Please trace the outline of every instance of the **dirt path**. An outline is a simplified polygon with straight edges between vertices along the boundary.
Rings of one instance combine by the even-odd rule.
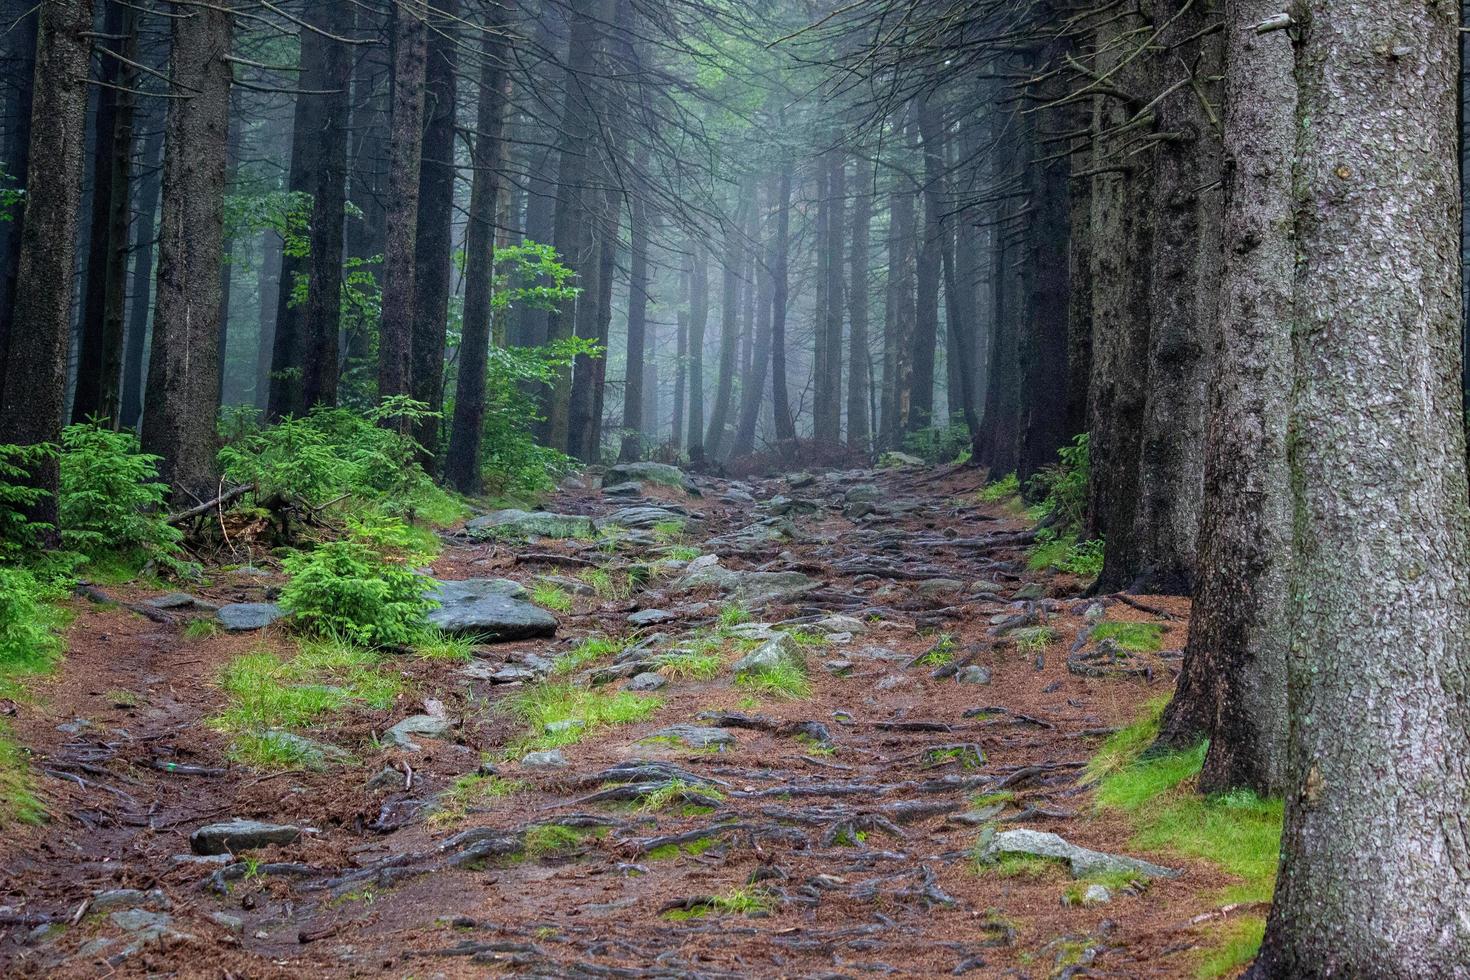
[[[687,569],[664,564],[632,595],[577,596],[555,639],[480,647],[472,665],[396,657],[406,693],[390,708],[337,714],[309,735],[352,751],[354,760],[319,771],[258,772],[228,762],[231,737],[206,724],[225,704],[217,677],[230,659],[261,647],[289,656],[293,641],[278,631],[187,639],[184,613],[151,618],[79,601],[67,662],[11,720],[32,758],[52,821],[15,831],[0,846],[0,967],[15,975],[173,974],[187,976],[484,975],[488,964],[528,976],[1126,975],[1191,976],[1201,935],[1187,923],[1212,908],[1220,873],[1174,856],[1146,855],[1183,873],[1094,907],[1064,907],[1065,876],[1011,877],[979,872],[970,854],[986,826],[1046,830],[1097,850],[1131,854],[1128,826],[1096,811],[1076,779],[1102,737],[1165,688],[1168,661],[1153,663],[1153,678],[1084,676],[1067,663],[1089,605],[1069,579],[1037,580],[1023,570],[1021,524],[998,506],[978,504],[976,473],[904,470],[737,484],[701,479],[699,496],[645,484],[646,501],[683,508],[698,519],[684,544],[721,539],[712,549],[730,571],[802,572],[818,584],[799,596],[743,603],[744,625],[718,587],[675,592]],[[534,768],[507,747],[546,739],[495,704],[522,693],[501,665],[537,672],[594,633],[632,641],[657,633],[654,654],[703,638],[722,663],[714,678],[666,677],[655,712],[638,722],[594,727],[562,749],[564,768]],[[661,553],[646,531],[612,542],[450,543],[433,570],[442,578],[566,576],[590,564],[620,576]],[[789,700],[735,684],[730,664],[770,634],[760,623],[796,627],[810,678],[809,697]],[[234,817],[301,827],[296,841],[204,860],[190,853],[193,830]],[[219,573],[199,597],[222,602],[265,599],[281,579],[248,571]],[[383,732],[424,707],[453,723],[443,738],[415,737],[418,750],[379,747]],[[577,488],[547,503],[549,509],[592,516],[642,502]],[[1105,604],[1108,618],[1162,622],[1166,649],[1183,645],[1184,609],[1168,620],[1119,602]],[[1013,627],[1046,624],[1053,641],[1018,645]],[[658,608],[672,618],[640,630],[626,622],[630,612]],[[694,749],[674,733],[645,741],[673,724],[697,726],[687,737],[722,744]],[[772,516],[779,536],[740,531]]]

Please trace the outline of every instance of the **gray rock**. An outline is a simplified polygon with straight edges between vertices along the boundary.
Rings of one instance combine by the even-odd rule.
[[[729,489],[719,499],[723,502],[737,504],[751,504],[755,502],[755,498],[749,493],[745,491],[736,489]]]
[[[130,933],[151,933],[153,939],[171,929],[174,920],[171,916],[161,912],[154,912],[141,909],[128,909],[111,913],[110,919],[116,926]]]
[[[591,596],[596,594],[596,590],[585,581],[567,576],[555,575],[541,575],[536,577],[538,582],[557,587],[574,595]],[[525,594],[521,594],[518,598],[526,598]]]
[[[973,684],[982,685],[991,683],[991,672],[988,668],[978,665],[969,665],[958,671],[956,675],[957,682],[964,684]]]
[[[196,830],[190,835],[190,846],[196,855],[218,855],[263,847],[273,844],[285,844],[294,842],[301,834],[300,828],[293,825],[268,823],[256,820],[235,818],[231,820],[207,825]]]
[[[1135,873],[1152,878],[1170,878],[1178,876],[1178,871],[1137,859],[1094,851],[1068,842],[1057,834],[1025,829],[1001,831],[987,840],[982,838],[980,853],[982,861],[991,861],[1004,854],[1015,853],[1066,861],[1074,878],[1117,872]]]
[[[491,683],[498,684],[532,683],[536,680],[538,675],[531,669],[521,666],[506,665],[488,676]]]
[[[634,676],[626,686],[627,690],[641,692],[649,692],[659,690],[667,684],[667,679],[657,673],[645,671]]]
[[[1040,583],[1030,583],[1020,588],[1013,593],[1012,598],[1018,600],[1031,600],[1040,599],[1045,597],[1045,589]]]
[[[649,626],[672,621],[678,618],[677,614],[661,609],[645,609],[629,614],[625,620],[632,625],[640,627]]]
[[[672,486],[682,486],[688,482],[688,478],[684,472],[675,466],[653,462],[632,462],[618,464],[609,468],[604,477],[604,484],[631,481],[651,482]]]
[[[854,656],[864,659],[888,662],[907,662],[913,658],[909,655],[886,647],[876,646],[865,646],[853,652],[850,656]]]
[[[556,539],[579,538],[590,538],[595,534],[592,520],[585,516],[507,509],[492,512],[469,522],[464,529],[470,537],[481,540],[506,537],[526,537],[537,536]]]
[[[792,537],[792,530],[783,520],[775,523],[755,523],[707,540],[704,545],[714,550],[731,551],[741,551],[759,547],[766,544],[787,540]]]
[[[366,786],[369,790],[398,790],[404,788],[406,784],[406,774],[391,767],[385,767],[367,781]]]
[[[842,676],[848,673],[853,669],[854,665],[853,661],[842,659],[826,661],[823,666],[827,670],[831,673],[838,676]]]
[[[453,724],[449,719],[433,715],[421,714],[407,717],[384,733],[382,741],[386,744],[416,751],[420,748],[410,737],[414,736],[437,739],[442,739],[451,731]]]
[[[787,485],[793,489],[797,489],[810,486],[816,482],[815,478],[812,474],[805,472],[798,472],[787,476]]]
[[[216,911],[209,914],[210,920],[228,931],[239,933],[243,931],[244,925],[244,920],[237,916],[220,911]]]
[[[986,593],[997,594],[1003,592],[1007,587],[1001,583],[982,579],[971,583],[968,590],[973,593]]]
[[[270,625],[283,617],[286,613],[277,603],[236,603],[222,606],[216,612],[217,619],[225,630],[238,632],[258,630]]]
[[[881,500],[883,496],[882,491],[874,484],[868,483],[854,486],[845,491],[843,498],[846,503],[857,503],[862,502],[875,503]]]
[[[448,633],[475,636],[486,642],[501,642],[554,636],[558,625],[556,617],[549,612],[509,594],[511,585],[523,595],[524,591],[518,584],[502,579],[475,579],[462,581],[439,582],[430,593],[441,605],[428,613],[428,623]]]
[[[777,634],[734,664],[732,668],[736,675],[769,671],[785,665],[801,670],[806,669],[806,659],[802,650],[787,634]]]
[[[782,495],[776,495],[761,505],[761,509],[774,516],[784,516],[798,514],[814,514],[820,509],[819,505],[811,501],[797,498],[792,498]]]
[[[143,600],[143,604],[156,609],[177,609],[195,607],[215,610],[219,608],[216,604],[205,602],[190,594],[176,592]]]
[[[768,623],[752,622],[725,628],[724,632],[735,638],[754,640],[768,640],[776,636],[780,635],[780,631],[776,630],[773,625]]]
[[[677,523],[681,529],[692,520],[688,515],[658,506],[632,506],[618,509],[596,521],[596,526],[601,529],[612,527],[628,529],[643,529],[652,528],[660,524]]]
[[[1088,886],[1082,897],[1082,905],[1087,908],[1105,904],[1111,900],[1112,894],[1106,886],[1095,883]]]
[[[933,598],[963,591],[964,584],[958,580],[947,578],[934,578],[925,580],[919,583],[917,590],[920,596],[927,598]]]
[[[119,908],[140,908],[147,907],[168,910],[172,904],[165,893],[157,889],[153,889],[146,892],[136,889],[122,888],[95,892],[91,900],[90,911],[101,912]]]
[[[582,729],[586,727],[586,721],[574,718],[547,723],[543,726],[544,730],[547,734],[560,734]]]
[[[569,767],[570,763],[561,750],[557,749],[529,752],[520,760],[520,764],[523,768],[534,769],[561,769]]]
[[[881,455],[878,461],[879,468],[889,468],[909,466],[921,466],[925,465],[923,460],[915,456],[906,453],[894,451],[888,451]]]
[[[642,484],[637,482],[625,482],[612,485],[605,485],[602,490],[604,496],[621,498],[638,497],[642,495],[643,491]]]
[[[905,675],[899,674],[892,674],[882,678],[875,684],[875,688],[880,691],[888,691],[910,686],[912,682],[910,678]]]
[[[701,565],[697,561],[691,563],[684,575],[673,585],[677,589],[686,591],[710,586],[744,601],[790,599],[820,587],[821,583],[798,572],[747,572],[731,570],[717,563]]]
[[[843,615],[830,615],[811,624],[808,628],[815,631],[825,633],[841,633],[856,634],[865,632],[866,626],[862,621],[854,617]]]
[[[678,724],[661,729],[647,736],[644,740],[664,740],[680,743],[696,749],[715,748],[736,743],[736,738],[724,729],[686,724]]]

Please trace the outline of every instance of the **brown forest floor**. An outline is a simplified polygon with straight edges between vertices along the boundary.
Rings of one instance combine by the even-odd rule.
[[[1130,720],[1172,680],[1167,657],[1149,679],[1083,677],[1068,671],[1067,655],[1086,606],[1075,579],[1028,574],[1018,546],[995,546],[1023,525],[1001,505],[979,504],[975,470],[908,470],[827,476],[795,490],[782,479],[742,484],[760,501],[780,493],[819,504],[818,513],[794,518],[799,539],[723,557],[730,567],[804,570],[826,586],[791,605],[751,610],[758,622],[843,611],[868,623],[849,643],[811,650],[812,697],[751,703],[726,670],[710,681],[672,680],[649,721],[600,730],[565,750],[570,768],[524,773],[502,750],[525,730],[494,703],[517,688],[464,677],[464,665],[401,657],[408,692],[392,709],[339,715],[313,735],[352,749],[358,761],[323,772],[262,773],[228,763],[229,737],[204,724],[225,702],[217,677],[230,658],[260,647],[289,652],[291,637],[277,631],[186,639],[183,619],[160,624],[122,609],[77,602],[66,660],[11,720],[18,739],[29,749],[50,822],[9,830],[0,849],[0,974],[61,976],[160,974],[219,977],[391,976],[864,976],[1192,976],[1211,933],[1190,921],[1215,909],[1225,876],[1202,862],[1133,850],[1125,818],[1096,810],[1077,776],[1107,730]],[[954,818],[998,786],[1016,792],[1000,822],[1056,832],[1086,847],[1153,858],[1184,873],[1096,908],[1063,908],[1064,875],[1036,879],[979,873],[968,854],[981,829]],[[656,628],[678,636],[719,614],[719,597],[659,595],[660,579],[628,600],[578,599],[556,639],[478,648],[491,667],[528,652],[554,657],[593,632],[627,636],[626,613],[641,606],[675,609],[682,619]],[[602,784],[596,773],[630,759],[665,760],[726,787],[715,813],[572,803]],[[315,829],[296,843],[254,853],[247,876],[211,888],[218,867],[176,862],[198,825],[234,817],[262,818]],[[453,866],[438,845],[467,829],[506,830],[554,821],[607,828],[558,857],[497,857],[475,870]],[[638,742],[652,731],[720,709],[827,726],[836,751],[776,732],[732,727],[737,744],[720,753]],[[126,959],[107,963],[131,941],[108,914],[90,909],[91,895],[113,888],[161,889],[173,930]],[[567,569],[517,561],[517,546],[451,540],[434,569],[443,578],[504,576],[525,580]],[[457,822],[429,821],[435,794],[488,759],[525,791],[478,802]],[[959,659],[994,669],[987,687],[931,678],[932,667],[863,658],[857,651],[876,645],[919,658],[942,630],[955,636]],[[705,517],[698,540],[749,524],[760,513],[721,481],[701,479],[702,497],[649,489]],[[448,741],[421,739],[421,752],[375,749],[374,737],[432,697],[462,722]],[[765,888],[775,901],[768,915],[713,914],[676,921],[659,913],[673,900]],[[1061,635],[1039,660],[992,635],[992,616],[1041,610]],[[842,517],[841,490],[864,479],[879,483],[883,503],[912,505],[902,516]],[[282,579],[221,572],[199,594],[219,602],[261,598]],[[730,823],[707,851],[650,858],[640,841]],[[596,515],[627,504],[581,489],[562,492],[547,508]],[[530,551],[584,554],[617,567],[638,554],[607,555],[588,542],[540,542]],[[1146,600],[1169,611],[1165,649],[1182,647],[1188,606],[1177,600]],[[978,744],[986,759],[977,769],[927,755],[929,748]],[[364,784],[387,764],[412,773],[411,786],[372,790]],[[941,576],[967,583],[959,594],[923,598],[918,582]],[[1148,612],[1109,599],[1109,618],[1160,621]],[[155,767],[169,761],[225,770],[221,775],[179,775]],[[1037,581],[1049,599],[1017,606],[1014,590]],[[1003,599],[974,594],[975,579],[1004,582]],[[844,678],[821,666],[838,657],[857,664]],[[866,833],[832,844],[832,829],[845,823]]]

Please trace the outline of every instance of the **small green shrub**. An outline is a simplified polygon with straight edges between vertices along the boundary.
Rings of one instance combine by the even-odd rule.
[[[1154,623],[1126,622],[1103,622],[1094,627],[1089,638],[1096,643],[1110,638],[1122,649],[1142,653],[1155,652],[1161,649],[1164,626]]]
[[[524,743],[516,748],[533,749],[560,747],[577,743],[596,729],[643,721],[652,715],[663,703],[660,697],[625,691],[610,692],[588,689],[561,682],[548,682],[530,686],[500,701],[501,707],[528,725],[530,730]]]
[[[736,677],[737,686],[762,694],[768,694],[782,699],[801,700],[811,696],[811,683],[805,672],[790,662],[783,660],[768,669],[744,672]]]
[[[9,727],[4,721],[0,721],[0,829],[4,829],[15,823],[39,823],[45,817],[45,808],[35,794],[26,750],[11,738]]]
[[[696,680],[708,680],[716,676],[724,664],[718,653],[691,651],[674,651],[660,655],[657,660],[661,672],[672,678],[684,678]]]
[[[1084,433],[1074,437],[1071,445],[1062,447],[1058,452],[1059,461],[1036,474],[1027,482],[1027,499],[1040,501],[1043,518],[1060,534],[1080,535],[1084,527],[1090,477],[1090,450],[1089,435]]]
[[[90,559],[122,554],[135,554],[177,571],[188,570],[180,557],[182,533],[166,523],[164,506],[169,487],[157,480],[157,456],[141,453],[137,437],[132,432],[115,432],[94,422],[66,426],[62,435],[59,510],[63,544]]]
[[[621,653],[624,648],[622,642],[608,637],[594,636],[583,640],[572,650],[556,658],[553,667],[553,673],[560,675],[571,674],[586,668],[599,661]]]
[[[571,611],[573,604],[573,599],[570,593],[556,584],[543,582],[536,585],[532,590],[531,598],[535,604],[556,612],[565,613]]]
[[[1012,472],[990,483],[980,491],[979,497],[983,502],[992,503],[1001,503],[1009,501],[1018,496],[1020,492],[1019,480],[1016,473]]]
[[[190,621],[183,631],[184,639],[199,640],[212,638],[218,634],[220,630],[219,624],[213,619],[198,618]]]
[[[27,511],[45,496],[45,491],[28,485],[29,476],[38,465],[56,456],[55,447],[49,445],[19,446],[6,444],[0,446],[0,559],[15,559],[37,546],[37,532],[48,530],[48,526],[33,524],[26,516]]]
[[[294,553],[283,561],[283,568],[292,578],[280,595],[280,605],[292,616],[295,626],[311,636],[339,635],[352,642],[372,646],[411,644],[426,626],[426,614],[436,603],[424,595],[430,580],[413,570],[407,558],[391,558],[357,538],[324,543],[311,551]]]
[[[904,442],[905,451],[921,458],[928,464],[941,464],[966,461],[970,458],[971,446],[971,433],[960,417],[956,417],[948,426],[936,426],[918,430],[906,436]]]
[[[1053,628],[1046,626],[1034,626],[1015,630],[1011,635],[1016,648],[1020,653],[1029,655],[1046,651],[1057,638],[1057,633]]]
[[[0,566],[0,695],[6,691],[9,678],[45,672],[51,668],[61,655],[63,644],[56,631],[64,621],[64,615],[49,602],[58,596],[57,589],[40,581],[29,571],[20,567]]]

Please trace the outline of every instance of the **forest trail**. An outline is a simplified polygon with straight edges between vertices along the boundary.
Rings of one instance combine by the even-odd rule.
[[[20,741],[30,748],[51,821],[19,830],[0,845],[0,971],[13,975],[174,974],[184,976],[472,976],[493,968],[528,976],[980,976],[1193,976],[1211,913],[1228,878],[1179,854],[1139,852],[1125,818],[1096,809],[1079,776],[1105,735],[1171,689],[1171,654],[1097,660],[1076,639],[1094,619],[1159,622],[1166,652],[1183,646],[1187,605],[1178,600],[1086,600],[1076,580],[1025,571],[1023,522],[1003,505],[980,503],[978,470],[906,468],[734,482],[700,477],[683,487],[645,483],[612,497],[573,480],[546,508],[595,517],[643,504],[688,516],[681,554],[718,554],[724,573],[667,562],[631,592],[615,585],[668,550],[667,518],[613,538],[511,542],[450,536],[432,571],[442,580],[506,576],[534,588],[539,577],[602,567],[613,585],[572,599],[555,638],[479,646],[473,662],[387,657],[404,688],[390,708],[334,713],[307,733],[352,754],[322,769],[263,773],[229,763],[230,735],[208,724],[227,707],[219,676],[231,660],[260,647],[285,654],[293,641],[275,629],[188,638],[192,610],[141,606],[158,592],[109,590],[152,616],[77,600],[66,662],[11,719]],[[1021,828],[1052,832],[1086,848],[1147,859],[1181,871],[1090,908],[1061,901],[1074,884],[1064,871],[1019,877],[979,870],[972,854],[982,835]],[[616,675],[598,691],[659,684],[655,710],[608,711],[612,722],[535,731],[496,703],[518,697],[593,634],[647,645],[557,674],[585,691],[588,670]],[[191,855],[191,832],[235,817],[300,828],[295,840],[252,849],[244,857]],[[809,696],[790,699],[734,682],[733,662],[757,648],[807,661]],[[282,578],[249,570],[219,573],[195,596],[214,603],[266,600]],[[417,748],[383,747],[385,730],[414,714],[438,735],[410,735]],[[566,765],[528,766],[523,752],[558,741]],[[668,619],[638,629],[627,617],[653,608]],[[781,641],[765,623],[797,629],[795,642]]]

